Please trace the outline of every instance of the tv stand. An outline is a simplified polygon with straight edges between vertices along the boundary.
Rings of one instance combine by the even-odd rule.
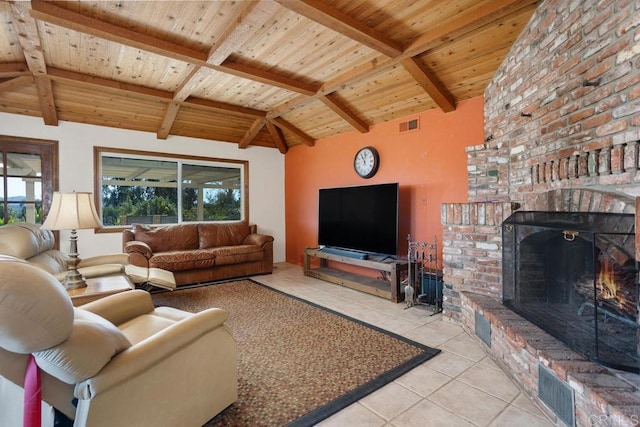
[[[308,248],[304,252],[304,275],[309,276],[378,296],[386,298],[396,303],[404,300],[404,295],[401,290],[401,281],[407,277],[408,265],[407,261],[390,260],[376,261],[369,259],[360,259],[338,254],[330,253],[326,249]],[[329,261],[381,271],[381,277],[374,278],[364,275],[343,271],[329,266]],[[312,267],[312,262],[314,258],[319,260],[319,267]]]
[[[325,247],[319,250],[323,251],[322,252],[330,254],[337,255],[364,260],[368,259],[368,254],[361,252],[353,250],[344,249],[332,247]]]

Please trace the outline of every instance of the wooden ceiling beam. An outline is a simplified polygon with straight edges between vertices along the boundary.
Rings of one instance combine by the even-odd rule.
[[[157,100],[167,102],[173,102],[173,94],[170,92],[149,88],[142,86],[118,82],[108,79],[86,75],[70,71],[50,68],[47,77],[54,80],[66,81],[131,93]],[[220,102],[207,100],[198,98],[189,98],[180,104],[199,107],[247,117],[266,117],[266,113],[262,111]]]
[[[53,80],[69,81],[93,86],[127,92],[142,96],[151,98],[157,100],[170,101],[174,98],[170,92],[127,83],[124,83],[113,80],[56,68],[49,68],[48,77]]]
[[[335,94],[329,94],[320,98],[322,102],[346,121],[353,127],[357,130],[362,133],[367,133],[369,130],[369,125],[362,120],[347,107],[343,102],[339,100]]]
[[[187,99],[209,74],[206,70],[201,67],[197,66],[192,66],[192,69],[188,72],[187,76],[181,83],[173,94],[173,100],[177,102],[181,102]]]
[[[415,58],[407,58],[402,61],[402,64],[406,71],[413,77],[440,108],[445,112],[450,112],[455,110],[456,106],[456,102],[454,98],[444,85],[442,85],[431,71],[420,65]]]
[[[38,94],[38,98],[41,111],[43,115],[43,120],[46,125],[57,126],[58,124],[58,120],[53,91],[53,87],[51,81],[46,76],[40,75],[34,76],[36,89]]]
[[[242,140],[238,143],[238,147],[243,149],[248,147],[265,125],[266,123],[266,119],[256,119],[253,123],[244,136]]]
[[[401,63],[405,59],[419,55],[452,39],[476,30],[491,20],[496,20],[522,9],[535,5],[539,0],[493,0],[480,6],[469,9],[458,14],[454,18],[434,27],[431,31],[420,37],[406,47],[401,55],[392,58],[385,56],[378,57],[358,67],[348,71],[324,83],[314,97],[306,97],[298,96],[272,109],[268,115],[268,119],[274,119],[314,100],[333,92],[340,90],[343,86],[352,84],[386,70]]]
[[[187,77],[173,94],[174,102],[168,105],[163,116],[160,127],[157,132],[157,138],[166,140],[174,123],[181,105],[191,94],[193,91],[195,86],[199,84],[205,76],[201,72],[203,69],[194,65]]]
[[[313,85],[291,78],[243,64],[229,64],[215,65],[208,62],[208,55],[199,51],[192,49],[138,32],[89,17],[55,5],[51,2],[39,0],[33,0],[33,9],[31,13],[34,18],[69,29],[156,54],[236,76],[259,82],[309,96],[315,94],[319,86]]]
[[[29,14],[29,2],[14,2],[10,4],[12,15],[13,25],[16,31],[21,46],[24,52],[25,59],[29,70],[35,75],[43,75],[47,73],[46,65],[36,22]]]
[[[283,130],[289,131],[290,132],[299,138],[307,145],[311,147],[315,145],[315,139],[313,138],[282,118],[275,118],[270,120],[271,123]]]
[[[324,0],[275,0],[282,5],[282,6],[347,37],[387,56],[394,57],[403,53],[403,46],[399,43],[392,40],[385,35],[369,27],[346,14],[334,8]]]
[[[320,88],[320,85],[303,82],[299,80],[254,67],[245,63],[225,61],[220,67],[227,73],[250,80],[260,82],[268,85],[275,86],[305,95],[306,96],[314,96]]]
[[[36,21],[29,14],[31,7],[29,2],[11,2],[10,6],[13,23],[15,29],[27,63],[28,68],[34,75],[40,108],[45,124],[54,126],[58,126],[58,120],[53,93],[53,89],[51,81],[45,77],[47,70]]]
[[[255,29],[263,25],[272,16],[277,12],[278,5],[270,0],[262,0],[254,2],[244,2],[242,9],[238,12],[231,25],[226,28],[218,39],[208,55],[207,62],[214,65],[220,65],[235,51],[242,46],[253,36]]]
[[[21,62],[19,63],[0,63],[0,78],[9,78],[27,75],[32,75],[32,73],[30,72],[27,64]]]
[[[269,121],[267,121],[266,125],[269,132],[276,146],[282,154],[286,154],[288,150],[288,146],[282,130]]]
[[[166,139],[170,133],[171,128],[172,128],[178,113],[181,104],[177,102],[173,102],[168,104],[164,114],[162,122],[158,131],[157,132],[157,139]]]
[[[26,76],[20,76],[7,79],[0,82],[0,93],[7,92],[26,85],[34,83],[34,78],[30,75]]]

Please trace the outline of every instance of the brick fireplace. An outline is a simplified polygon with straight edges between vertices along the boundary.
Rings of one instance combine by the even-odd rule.
[[[443,203],[441,213],[443,227],[444,317],[460,323],[482,342],[494,359],[562,425],[640,425],[639,375],[613,370],[591,361],[503,305],[503,261],[502,224],[514,211],[584,212],[640,214],[636,201],[640,192],[640,1],[636,0],[547,0],[542,2],[485,91],[485,142],[468,148],[468,203]]]
[[[565,212],[517,211],[502,223],[502,301],[504,305],[579,353],[600,364],[620,370],[637,373],[640,365],[638,355],[638,308],[637,269],[635,243],[635,215],[593,212]]]

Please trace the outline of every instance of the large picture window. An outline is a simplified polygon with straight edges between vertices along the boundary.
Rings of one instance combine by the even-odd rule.
[[[165,154],[96,147],[96,160],[99,183],[95,193],[100,196],[99,209],[104,227],[124,227],[134,223],[153,224],[168,224],[201,221],[234,221],[248,219],[247,181],[248,165],[246,161],[192,157],[169,156]]]

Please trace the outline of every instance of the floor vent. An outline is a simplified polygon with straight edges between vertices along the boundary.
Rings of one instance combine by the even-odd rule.
[[[400,132],[404,132],[416,130],[419,128],[419,121],[417,118],[405,122],[401,122],[399,125],[399,130]]]
[[[491,347],[491,325],[489,321],[479,312],[475,310],[475,334],[489,347]]]
[[[542,402],[546,404],[568,427],[575,427],[575,412],[574,395],[573,391],[567,384],[556,377],[550,370],[539,364],[538,367],[538,395]]]

